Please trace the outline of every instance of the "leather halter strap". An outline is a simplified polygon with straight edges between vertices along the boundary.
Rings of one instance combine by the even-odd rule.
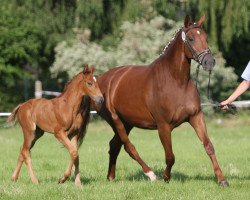
[[[199,28],[200,27],[195,24],[192,25],[187,28],[183,28],[182,31],[182,39],[184,43],[188,48],[190,51],[192,55],[194,60],[201,65],[202,65],[202,62],[204,58],[207,54],[211,54],[211,50],[208,48],[201,52],[202,53],[197,53],[193,47],[191,46],[190,42],[186,39],[186,35],[191,29],[195,28]]]

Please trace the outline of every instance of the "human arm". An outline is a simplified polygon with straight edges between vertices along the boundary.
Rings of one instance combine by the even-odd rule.
[[[250,86],[250,81],[246,80],[243,80],[238,86],[235,90],[226,100],[221,102],[220,104],[222,109],[228,109],[228,106],[227,105],[231,103],[238,97],[247,90]]]

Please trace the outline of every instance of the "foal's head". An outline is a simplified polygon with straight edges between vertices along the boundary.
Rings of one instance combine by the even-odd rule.
[[[186,16],[183,29],[182,30],[182,39],[185,44],[185,52],[187,57],[195,60],[200,64],[202,65],[204,70],[208,71],[212,70],[215,64],[215,59],[214,59],[210,50],[208,47],[207,40],[207,36],[206,32],[202,29],[201,28],[202,23],[205,21],[205,14],[204,16],[200,18],[197,22],[192,23],[189,17],[190,16]]]
[[[97,103],[102,103],[104,99],[99,87],[96,79],[93,73],[94,72],[94,68],[93,66],[89,67],[88,66],[84,66],[83,72],[83,79],[81,85],[83,92],[88,96],[94,101]]]

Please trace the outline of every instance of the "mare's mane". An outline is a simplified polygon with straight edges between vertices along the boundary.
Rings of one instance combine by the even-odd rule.
[[[182,29],[183,27],[180,28],[176,30],[178,31],[175,31],[174,35],[171,39],[166,45],[160,55],[163,55],[167,50],[170,45],[176,38],[178,34]]]

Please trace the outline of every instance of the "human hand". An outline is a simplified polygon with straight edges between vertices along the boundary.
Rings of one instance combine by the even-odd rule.
[[[220,103],[220,107],[223,111],[224,110],[228,109],[228,104],[229,104],[231,103],[227,100],[223,101]]]

